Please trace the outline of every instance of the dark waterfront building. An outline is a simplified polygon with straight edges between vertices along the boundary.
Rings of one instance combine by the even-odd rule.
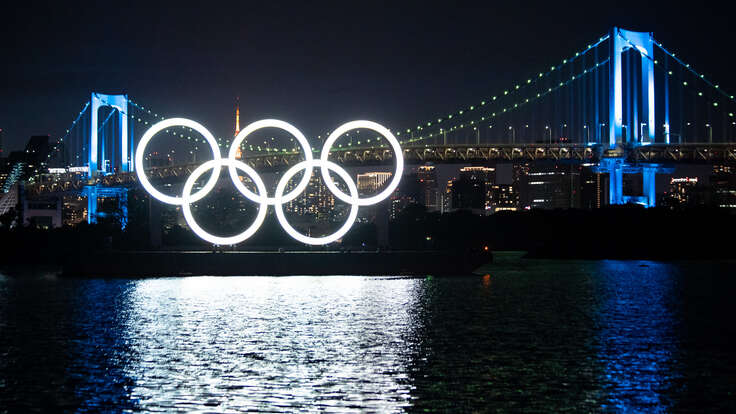
[[[526,176],[528,193],[527,198],[529,207],[533,209],[537,208],[544,209],[559,209],[580,208],[580,172],[579,167],[571,165],[548,164],[538,163],[532,164]]]
[[[389,198],[389,218],[392,220],[396,219],[401,212],[408,206],[412,204],[421,204],[421,187],[418,179],[418,175],[415,171],[404,176],[399,185],[392,195]]]
[[[711,201],[714,206],[722,208],[736,208],[736,167],[718,164],[713,166],[713,173],[710,178],[711,196]]]
[[[424,165],[417,168],[417,178],[421,191],[420,195],[422,204],[426,207],[427,211],[441,211],[441,206],[440,195],[438,190],[437,173],[434,165]]]
[[[458,179],[454,180],[452,184],[451,197],[451,208],[454,210],[470,210],[478,214],[486,214],[486,211],[490,209],[490,198],[495,175],[494,176],[495,169],[486,167],[464,167],[460,169]]]
[[[440,194],[441,194],[441,213],[449,213],[452,209],[452,204],[453,180],[448,180],[443,190]]]
[[[583,209],[593,209],[600,208],[608,204],[608,174],[602,173],[594,172],[592,168],[595,164],[583,164],[580,169],[580,207]]]

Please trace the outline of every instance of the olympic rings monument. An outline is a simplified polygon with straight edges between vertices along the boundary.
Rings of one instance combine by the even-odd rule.
[[[202,239],[216,245],[233,245],[243,242],[255,234],[265,219],[268,206],[274,206],[277,218],[283,229],[294,239],[309,245],[323,245],[332,243],[343,237],[351,228],[357,216],[359,207],[373,205],[389,197],[398,186],[403,174],[404,164],[402,150],[396,137],[386,128],[375,122],[363,120],[347,122],[333,131],[325,142],[318,159],[313,158],[312,149],[303,133],[287,122],[273,119],[259,120],[248,125],[235,136],[226,159],[222,158],[216,139],[203,125],[185,118],[172,118],[156,123],[144,133],[135,153],[135,165],[142,166],[146,147],[158,132],[174,126],[188,127],[200,133],[210,145],[214,157],[195,169],[185,182],[181,196],[166,195],[154,188],[142,168],[137,168],[136,172],[140,183],[151,196],[164,203],[181,206],[184,217],[191,230]],[[391,146],[396,158],[396,169],[387,187],[376,195],[360,199],[355,182],[344,168],[328,160],[331,147],[340,136],[354,129],[370,129],[385,137]],[[227,237],[218,236],[207,232],[196,222],[191,211],[191,203],[201,200],[216,186],[222,167],[228,167],[230,177],[237,190],[245,197],[259,205],[258,213],[253,223],[241,233]],[[347,221],[334,233],[321,237],[311,237],[301,234],[288,223],[283,211],[283,204],[294,200],[307,188],[315,167],[319,168],[325,184],[335,197],[351,206]],[[268,196],[263,180],[253,168],[236,158],[237,151],[242,142],[252,133],[262,128],[277,128],[287,132],[296,138],[306,158],[288,169],[277,183],[274,196]],[[287,185],[293,176],[303,170],[304,174],[300,182],[291,192],[284,194]],[[246,174],[254,182],[257,193],[252,192],[239,179],[238,170]],[[329,173],[331,169],[347,184],[349,195],[339,189]],[[209,170],[214,171],[203,187],[193,193],[193,188],[198,179]]]
[[[215,245],[234,245],[246,240],[255,234],[264,221],[269,206],[274,206],[277,219],[285,231],[296,240],[309,245],[326,245],[339,240],[349,231],[357,216],[359,207],[373,205],[389,197],[398,186],[403,175],[404,163],[402,150],[396,137],[386,128],[374,122],[362,120],[345,123],[329,135],[325,142],[318,159],[314,158],[311,147],[302,132],[285,121],[270,119],[253,122],[236,135],[226,158],[221,156],[219,147],[213,135],[201,124],[185,118],[172,118],[157,123],[144,133],[135,153],[136,173],[141,184],[151,196],[161,202],[181,207],[185,219],[191,230],[202,239]],[[100,251],[87,258],[71,258],[65,263],[63,273],[77,277],[148,277],[210,275],[231,276],[263,275],[267,276],[292,275],[448,275],[469,274],[479,266],[492,260],[491,252],[480,250],[421,250],[403,251],[383,250],[351,252],[347,250],[335,251],[313,250],[291,251],[202,251],[154,250],[140,251]],[[183,126],[198,131],[208,142],[214,158],[198,166],[185,181],[181,195],[167,195],[154,188],[142,167],[146,147],[158,132],[174,126]],[[328,160],[330,150],[340,136],[353,129],[370,129],[384,136],[389,142],[396,158],[395,172],[387,187],[373,196],[360,198],[354,181],[342,167]],[[315,168],[319,168],[325,184],[335,197],[351,205],[347,220],[335,233],[320,237],[310,237],[300,233],[290,225],[284,214],[283,204],[296,199],[307,187]],[[254,222],[239,234],[225,237],[209,233],[198,224],[192,215],[191,204],[202,199],[216,186],[223,167],[227,167],[232,181],[239,193],[259,206]],[[304,160],[289,168],[280,179],[273,195],[269,195],[262,179],[254,169],[236,157],[239,146],[252,133],[263,128],[275,128],[283,130],[295,137],[304,153]],[[330,171],[336,173],[347,185],[347,194],[339,189],[330,175]],[[287,183],[301,170],[305,174],[293,189],[286,192]],[[255,193],[240,181],[239,171],[248,176],[255,186]],[[195,183],[210,170],[214,171],[201,188],[195,189]]]

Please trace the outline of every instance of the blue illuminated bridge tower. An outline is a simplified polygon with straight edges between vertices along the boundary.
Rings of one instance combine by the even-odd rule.
[[[128,96],[124,94],[105,94],[93,92],[89,104],[90,109],[89,120],[89,140],[87,144],[88,152],[88,178],[94,179],[101,175],[134,172],[134,148],[132,136],[132,130],[128,126],[129,105]],[[98,211],[98,197],[117,199],[117,209],[121,215],[120,220],[124,228],[127,222],[127,187],[122,186],[118,187],[102,186],[98,184],[84,186],[82,192],[87,198],[88,207],[87,212],[87,223],[95,223],[104,213]],[[109,108],[109,114],[103,122],[99,122],[100,108]],[[104,128],[112,119],[111,128]]]
[[[596,171],[609,173],[609,204],[622,204],[630,202],[642,204],[648,207],[654,206],[656,202],[655,179],[657,173],[671,172],[672,168],[666,168],[660,164],[632,165],[625,162],[625,147],[651,144],[655,142],[656,123],[655,119],[654,50],[655,41],[651,32],[635,32],[614,27],[611,31],[609,41],[609,140],[608,145],[609,149],[601,159]],[[643,196],[623,196],[623,177],[624,173],[630,174],[641,173]],[[641,60],[641,74],[637,77],[630,64],[629,70],[622,69],[623,53],[630,50]],[[664,81],[664,143],[669,144],[669,120],[667,83]],[[624,99],[624,75],[626,75],[629,87],[628,99]],[[624,112],[627,116],[624,124]],[[641,106],[637,101],[640,96]],[[644,112],[638,113],[640,107]],[[640,80],[638,86],[636,80]]]

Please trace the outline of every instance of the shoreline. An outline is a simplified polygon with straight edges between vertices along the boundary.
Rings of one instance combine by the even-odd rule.
[[[404,275],[408,276],[472,274],[477,268],[492,261],[492,253],[486,251],[282,251],[138,251],[105,251],[83,257],[70,257],[62,264],[62,277],[146,277],[179,276],[276,276],[299,275],[342,275],[349,274],[372,275]]]

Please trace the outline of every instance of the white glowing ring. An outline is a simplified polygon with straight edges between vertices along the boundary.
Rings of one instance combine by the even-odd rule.
[[[312,161],[313,157],[311,147],[305,136],[294,126],[284,121],[273,119],[266,119],[251,123],[238,133],[230,147],[228,158],[232,159],[236,159],[237,151],[242,141],[249,135],[259,129],[271,127],[281,129],[286,131],[295,137],[301,146],[304,152],[306,161]],[[311,163],[299,184],[289,193],[280,197],[267,197],[266,193],[262,196],[255,194],[242,183],[239,179],[236,168],[231,166],[229,170],[231,178],[240,191],[250,200],[257,203],[264,203],[274,205],[285,203],[293,200],[307,188],[312,171]]]
[[[215,161],[221,159],[219,147],[216,140],[212,134],[202,125],[194,121],[183,118],[172,118],[158,122],[145,132],[138,145],[135,156],[135,165],[140,167],[135,169],[139,180],[143,187],[155,198],[167,204],[182,205],[183,201],[182,197],[171,196],[164,194],[153,187],[145,174],[143,166],[143,159],[145,152],[145,148],[154,135],[164,129],[176,126],[181,126],[188,127],[197,131],[206,139],[212,149],[213,155]],[[190,197],[190,202],[195,202],[199,200],[209,193],[215,186],[219,178],[219,168],[215,170],[205,186]]]
[[[402,151],[399,142],[395,137],[388,129],[377,123],[371,121],[361,120],[347,122],[331,133],[325,142],[322,150],[320,158],[322,162],[328,161],[329,152],[331,147],[338,138],[347,132],[354,129],[369,129],[379,133],[387,139],[393,150],[396,155],[396,170],[389,185],[381,192],[371,197],[360,199],[357,194],[349,196],[342,192],[336,185],[325,168],[321,169],[323,180],[332,193],[340,200],[352,205],[365,206],[375,204],[389,197],[398,186],[403,173],[404,163]]]
[[[320,167],[324,174],[325,170],[332,170],[338,174],[346,183],[350,193],[353,198],[357,198],[358,194],[357,187],[347,171],[331,161],[319,160],[303,161],[295,165],[285,172],[283,176],[279,182],[275,191],[275,198],[279,199],[290,179],[300,170],[305,170],[305,176],[311,179],[311,174],[306,174],[306,171],[311,169],[316,166]],[[275,209],[278,220],[284,230],[293,238],[306,244],[315,245],[329,244],[341,238],[347,233],[357,217],[358,209],[358,205],[353,203],[348,217],[344,225],[334,233],[330,235],[322,237],[310,237],[302,235],[291,226],[284,215],[282,204],[276,204]]]
[[[253,224],[241,233],[233,236],[225,237],[216,236],[209,233],[200,227],[192,215],[191,210],[191,203],[195,201],[191,193],[193,187],[198,178],[208,170],[219,170],[222,166],[226,166],[238,169],[244,172],[253,180],[259,193],[266,194],[266,189],[262,180],[255,170],[246,164],[238,160],[232,159],[217,159],[208,161],[195,169],[186,181],[183,188],[182,197],[183,202],[182,207],[183,214],[188,225],[193,232],[203,239],[217,245],[229,245],[239,243],[249,238],[257,231],[264,221],[267,211],[267,204],[260,203],[258,214]]]

